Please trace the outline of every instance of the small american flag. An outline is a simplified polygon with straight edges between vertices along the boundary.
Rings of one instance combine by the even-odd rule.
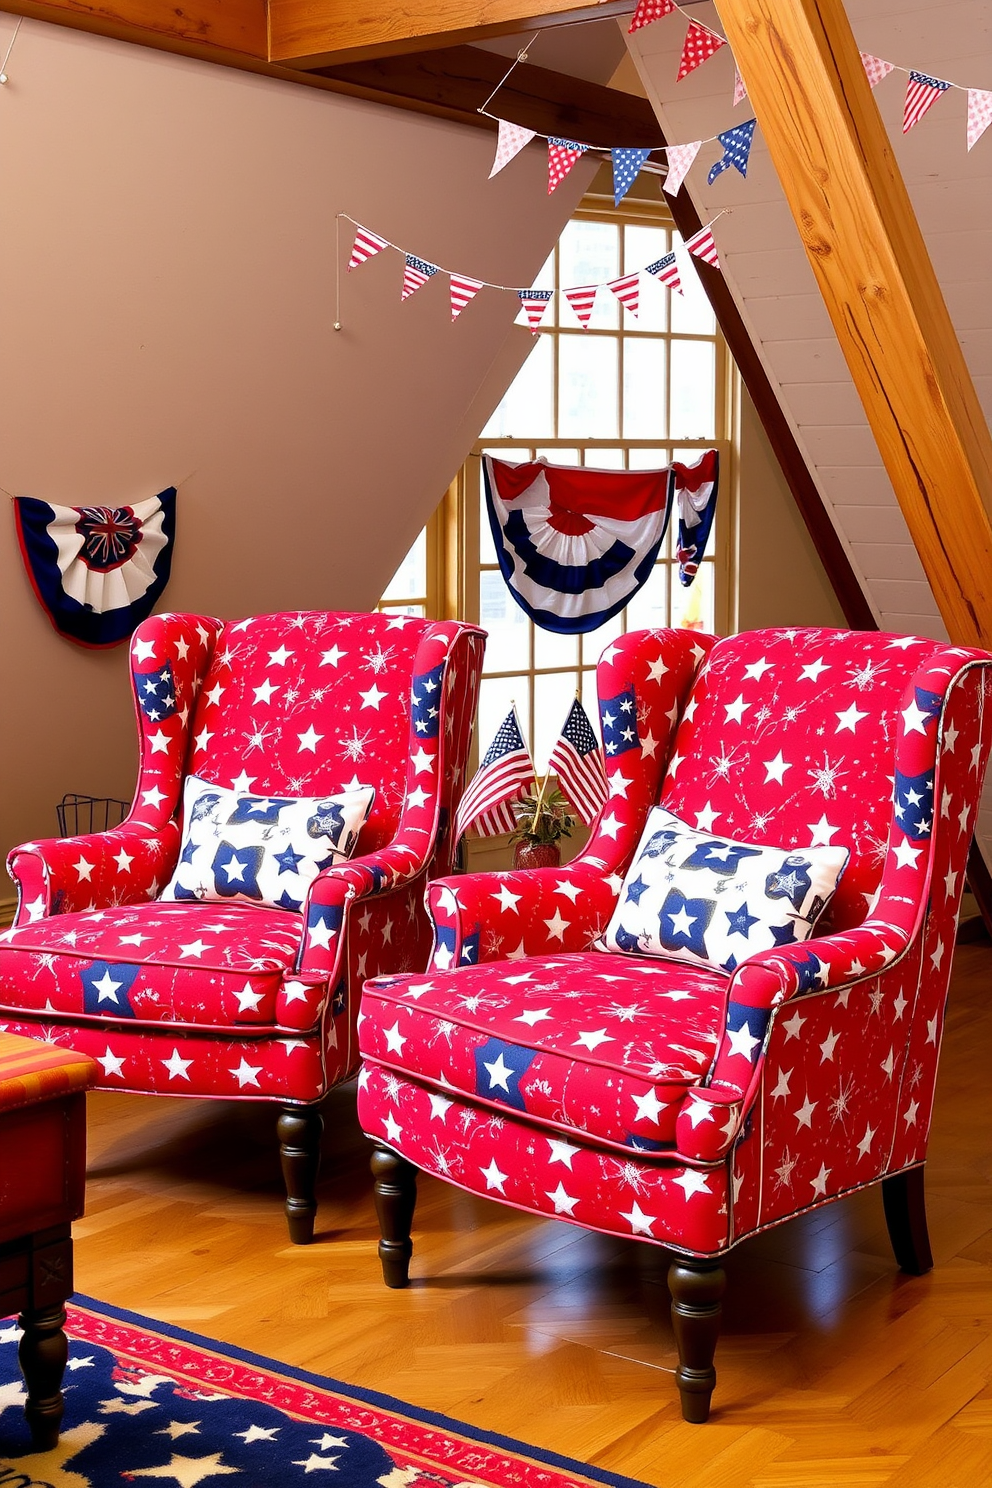
[[[518,290],[518,296],[525,311],[530,328],[533,334],[538,335],[541,325],[548,310],[553,296],[553,290],[532,288],[525,290]]]
[[[348,267],[348,271],[363,263],[390,245],[386,240],[360,226],[356,234]]]
[[[716,268],[720,268],[720,262],[717,249],[709,225],[702,228],[687,241],[684,246],[690,253]]]
[[[941,95],[951,86],[949,82],[926,75],[911,69],[904,104],[902,132],[907,133],[919,122]]]
[[[437,266],[415,256],[411,254],[406,254],[401,300],[405,300],[439,271]]]
[[[456,815],[455,834],[457,841],[471,826],[479,836],[492,836],[513,830],[517,823],[510,805],[536,786],[534,766],[521,734],[515,708],[511,707],[486,753],[478,771],[464,793]]]
[[[656,277],[661,284],[682,294],[681,281],[675,252],[669,252],[658,260],[647,266],[646,271]]]
[[[566,721],[550,755],[549,769],[556,773],[563,792],[585,824],[591,826],[607,798],[608,792],[601,748],[580,699],[576,698],[573,702]]]
[[[639,273],[634,273],[609,282],[607,287],[613,292],[621,303],[632,315],[637,316],[639,304]]]

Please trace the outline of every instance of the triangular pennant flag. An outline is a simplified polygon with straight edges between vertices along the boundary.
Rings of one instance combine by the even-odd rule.
[[[656,277],[661,284],[670,289],[683,294],[676,256],[675,252],[670,252],[646,267],[646,271]]]
[[[619,205],[635,181],[643,164],[651,152],[651,148],[612,147],[611,154],[613,172],[614,194],[615,205]]]
[[[679,71],[676,81],[680,81],[713,55],[720,48],[726,44],[725,38],[693,20],[689,23],[681,56]]]
[[[503,169],[506,164],[535,137],[536,132],[500,119],[496,152],[492,168],[489,175],[490,180]]]
[[[439,271],[438,266],[434,265],[411,254],[406,254],[403,284],[401,300],[405,300]]]
[[[747,90],[739,70],[735,64],[735,77],[733,99],[732,106],[736,108],[747,96]]]
[[[465,307],[475,296],[483,286],[483,281],[478,281],[459,274],[449,274],[450,288],[451,318],[453,322]]]
[[[531,329],[534,334],[538,334],[541,325],[549,307],[553,294],[553,290],[536,289],[518,290],[518,296],[525,311]]]
[[[590,285],[570,288],[563,291],[566,299],[575,313],[583,329],[587,329],[594,306],[597,292],[599,285]]]
[[[684,246],[690,253],[716,268],[721,267],[715,242],[708,224],[702,228],[687,241]]]
[[[628,30],[629,35],[644,26],[665,16],[678,8],[674,0],[638,0],[637,5]]]
[[[922,119],[936,101],[952,85],[947,81],[935,78],[911,69],[905,99],[902,131],[905,135]]]
[[[624,307],[636,317],[638,312],[639,302],[639,273],[633,273],[613,281],[609,281],[607,287],[613,292]]]
[[[560,138],[550,137],[548,141],[548,182],[547,195],[551,194],[570,172],[576,163],[588,149],[587,145]]]
[[[386,240],[359,226],[356,235],[348,267],[349,271],[353,268],[363,263],[390,245]]]
[[[666,193],[673,196],[678,192],[701,147],[702,140],[689,143],[667,146],[668,172],[663,182],[663,188]]]
[[[970,150],[992,122],[992,92],[986,90],[968,89],[967,131],[967,149]]]
[[[711,167],[708,176],[708,184],[712,184],[722,172],[732,166],[746,178],[748,160],[757,119],[752,119],[718,135],[717,140],[724,148],[724,156]]]
[[[894,70],[894,64],[871,54],[861,52],[860,56],[871,88],[873,88]]]

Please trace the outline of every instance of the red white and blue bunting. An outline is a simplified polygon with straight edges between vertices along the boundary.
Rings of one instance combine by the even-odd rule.
[[[87,647],[109,647],[126,640],[141,621],[150,615],[169,580],[175,529],[176,487],[170,487],[153,497],[126,506],[61,506],[26,497],[13,498],[19,543],[32,587],[56,630],[67,638]]]

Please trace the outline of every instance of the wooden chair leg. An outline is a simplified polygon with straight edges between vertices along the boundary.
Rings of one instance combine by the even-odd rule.
[[[295,1244],[310,1244],[313,1239],[316,1210],[316,1184],[320,1163],[320,1147],[324,1120],[316,1107],[286,1106],[281,1110],[277,1122],[277,1134],[280,1144],[280,1158],[287,1195],[285,1207],[291,1241]]]
[[[900,1269],[912,1275],[921,1275],[933,1268],[933,1260],[929,1238],[925,1203],[924,1166],[920,1165],[882,1180],[883,1207],[892,1248]]]
[[[18,1319],[23,1332],[18,1349],[19,1364],[27,1387],[27,1398],[24,1409],[35,1449],[42,1452],[52,1451],[57,1446],[64,1407],[61,1387],[68,1355],[68,1345],[64,1329],[66,1313],[62,1304],[24,1311]]]
[[[374,1179],[374,1198],[381,1234],[378,1249],[384,1283],[394,1290],[409,1285],[409,1266],[413,1250],[411,1232],[417,1193],[417,1168],[391,1149],[376,1145],[372,1153],[371,1166]]]
[[[716,1261],[679,1258],[669,1268],[668,1281],[672,1302],[672,1318],[679,1354],[679,1365],[676,1376],[681,1398],[683,1419],[691,1423],[703,1423],[708,1419],[716,1375],[713,1363],[722,1313],[721,1302],[726,1283],[725,1272]]]

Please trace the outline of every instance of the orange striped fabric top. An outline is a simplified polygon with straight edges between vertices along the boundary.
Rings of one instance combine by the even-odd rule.
[[[93,1083],[97,1072],[94,1062],[87,1057],[49,1043],[0,1032],[0,1111],[33,1104],[56,1098],[74,1090],[84,1089]]]

